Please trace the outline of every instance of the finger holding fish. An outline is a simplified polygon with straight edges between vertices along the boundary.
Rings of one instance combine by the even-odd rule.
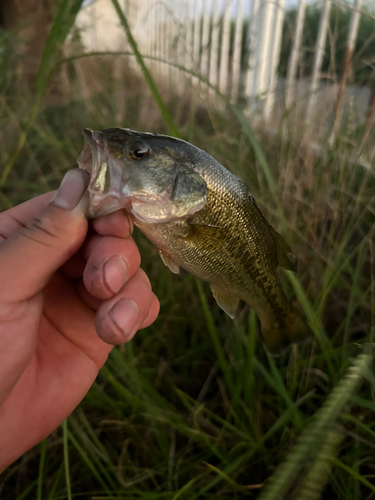
[[[111,236],[104,237],[97,235],[93,235],[83,247],[83,254],[86,261],[86,265],[83,274],[83,281],[89,293],[100,299],[108,299],[115,295],[136,272],[139,268],[141,259],[139,251],[133,239],[129,237],[125,239]]]
[[[128,238],[133,232],[134,226],[134,222],[132,216],[126,211],[121,209],[93,220],[92,223],[95,232],[103,236],[115,236],[121,238]]]
[[[130,237],[134,228],[134,222],[132,216],[123,210],[118,210],[109,214],[90,221],[89,232],[85,242],[83,248],[94,248],[92,241],[100,242],[105,240],[106,237],[115,237],[122,240]],[[88,252],[84,255],[81,247],[81,249],[75,254],[63,265],[62,270],[70,279],[78,279],[82,277],[86,266],[86,262],[88,259]],[[103,257],[110,258],[108,255]],[[97,238],[99,234],[101,238]]]
[[[152,293],[150,283],[146,275],[143,270],[139,269],[136,273],[114,297],[101,303],[97,311],[95,322],[96,331],[101,338],[106,342],[115,345],[130,341],[137,331],[145,325],[151,324],[156,318],[159,311],[159,304],[156,296]]]
[[[133,337],[137,330],[145,328],[151,325],[156,319],[159,313],[160,305],[156,295],[151,291],[151,287],[147,277],[143,271],[139,270],[119,292],[108,300],[102,300],[90,294],[87,289],[82,280],[79,280],[76,285],[77,292],[83,302],[97,314],[95,321],[96,329],[99,337],[105,342],[113,345],[122,344],[128,341]],[[139,315],[135,328],[130,322],[129,313],[134,319],[134,311],[136,314],[138,309]],[[116,324],[112,318],[113,310],[118,302],[121,302],[116,309]],[[135,302],[136,308],[130,303]]]

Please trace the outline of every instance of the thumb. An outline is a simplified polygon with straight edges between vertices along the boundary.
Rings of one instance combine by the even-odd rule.
[[[83,171],[76,168],[67,172],[52,202],[35,217],[0,245],[0,301],[11,302],[26,300],[42,290],[54,272],[66,262],[81,246],[86,236],[87,230],[87,221],[84,215],[88,204],[88,194],[86,190],[88,183],[88,175]]]

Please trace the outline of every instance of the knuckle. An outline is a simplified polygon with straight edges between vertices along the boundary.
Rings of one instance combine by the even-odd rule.
[[[46,246],[54,246],[55,242],[53,241],[61,237],[62,228],[56,223],[53,218],[45,214],[43,217],[36,217],[27,223],[27,225],[23,227],[19,230],[19,234],[25,237],[33,240],[42,244]]]

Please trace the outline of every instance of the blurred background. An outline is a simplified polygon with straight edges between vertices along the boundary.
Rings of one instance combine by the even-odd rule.
[[[271,224],[284,236],[296,256],[297,274],[279,271],[286,293],[305,316],[315,336],[307,345],[293,347],[277,359],[265,352],[255,314],[244,304],[234,322],[217,307],[208,287],[186,273],[176,277],[161,263],[156,249],[137,231],[134,236],[142,254],[142,264],[162,305],[159,320],[124,347],[115,348],[85,400],[68,419],[67,428],[61,428],[10,467],[0,479],[1,499],[241,499],[318,499],[369,500],[375,496],[374,420],[375,402],[371,351],[375,320],[375,178],[375,2],[368,0],[162,0],[0,0],[0,210],[4,210],[36,195],[56,188],[67,169],[74,167],[83,145],[82,130],[118,126],[179,136],[205,150],[243,180]]]

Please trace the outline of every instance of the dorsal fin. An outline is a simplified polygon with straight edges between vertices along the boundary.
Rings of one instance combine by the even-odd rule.
[[[277,252],[278,260],[278,266],[288,270],[295,271],[295,268],[293,264],[290,260],[288,256],[292,254],[292,252],[289,246],[284,239],[281,234],[279,234],[270,224],[271,233],[275,242]]]

